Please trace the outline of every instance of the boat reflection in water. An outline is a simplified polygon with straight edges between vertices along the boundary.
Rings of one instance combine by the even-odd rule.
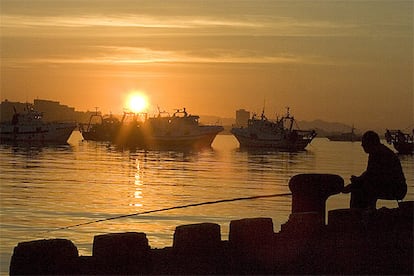
[[[112,120],[105,124],[105,120],[98,126],[90,128],[91,130],[96,129],[102,130],[102,133],[92,139],[89,135],[91,131],[82,133],[85,140],[92,140],[109,141],[119,146],[126,147],[131,147],[147,149],[196,149],[210,147],[217,134],[223,130],[223,126],[211,125],[203,125],[199,123],[199,116],[188,114],[185,108],[181,109],[177,109],[172,116],[164,111],[159,111],[157,116],[153,117],[148,117],[146,113],[141,113],[125,112],[119,124]]]
[[[59,144],[66,143],[73,131],[76,127],[76,123],[72,122],[44,122],[42,112],[37,111],[30,105],[28,103],[23,113],[16,111],[15,112],[10,122],[4,122],[0,124],[0,143],[22,143]]]
[[[241,148],[253,149],[260,148],[270,149],[284,151],[302,151],[313,139],[316,135],[315,130],[299,130],[298,128],[294,129],[295,120],[294,117],[289,114],[289,108],[287,108],[287,112],[285,116],[275,121],[271,121],[266,118],[263,111],[259,119],[255,114],[248,121],[247,127],[235,127],[231,129],[231,133],[235,136],[239,143]]]

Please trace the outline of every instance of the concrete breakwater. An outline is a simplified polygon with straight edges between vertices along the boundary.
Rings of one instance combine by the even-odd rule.
[[[327,224],[325,221],[326,199],[331,195],[339,193],[343,187],[343,179],[337,175],[321,174],[303,174],[292,177],[288,185],[292,193],[292,212],[288,220],[276,234],[273,229],[273,221],[269,218],[248,218],[231,221],[228,240],[221,240],[220,225],[213,223],[204,223],[178,226],[175,231],[172,246],[160,249],[151,248],[145,234],[140,232],[113,233],[94,236],[92,256],[79,256],[77,248],[70,240],[60,239],[38,240],[20,243],[15,247],[10,266],[10,275],[35,274],[167,274],[413,274],[413,216],[414,202],[401,202],[398,208],[391,209],[383,208],[377,210],[343,209],[329,211]]]

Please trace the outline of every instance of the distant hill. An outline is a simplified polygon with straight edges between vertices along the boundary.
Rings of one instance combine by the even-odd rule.
[[[235,118],[223,118],[216,116],[204,115],[200,115],[200,122],[204,124],[216,124],[224,126],[230,126],[234,124],[235,124]]]
[[[337,122],[328,122],[317,119],[318,120],[308,121],[299,121],[298,124],[301,129],[322,129],[327,132],[349,132],[352,130],[352,126]],[[358,130],[355,131],[358,132]]]
[[[300,121],[298,122],[299,128],[304,130],[309,129],[313,129],[318,133],[318,137],[324,137],[328,135],[343,133],[351,132],[352,128],[352,126],[343,123],[335,122],[327,122],[322,120],[316,119],[318,120],[308,121]],[[355,130],[354,130],[356,134],[360,134],[364,132],[364,130],[356,128]]]

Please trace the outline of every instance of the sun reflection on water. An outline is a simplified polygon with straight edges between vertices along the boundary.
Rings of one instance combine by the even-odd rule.
[[[131,206],[140,207],[142,207],[143,206],[142,201],[143,198],[142,193],[142,189],[143,183],[141,178],[141,174],[140,163],[138,159],[137,158],[135,162],[136,164],[136,171],[134,177],[134,184],[135,186],[134,197],[136,201],[135,203],[131,204]]]

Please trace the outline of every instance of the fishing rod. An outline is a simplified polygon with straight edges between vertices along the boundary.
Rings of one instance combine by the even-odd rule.
[[[249,200],[263,198],[290,196],[293,194],[291,193],[282,193],[278,194],[274,194],[254,196],[246,197],[242,197],[227,199],[223,199],[219,200],[188,204],[186,205],[182,205],[158,209],[135,213],[116,216],[82,223],[72,225],[54,229],[46,231],[46,233],[73,228],[96,223],[119,219],[146,214],[166,211],[186,208],[207,205],[244,200]]]

